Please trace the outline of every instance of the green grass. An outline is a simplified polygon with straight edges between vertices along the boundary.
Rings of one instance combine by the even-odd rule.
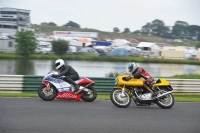
[[[174,93],[175,102],[200,102],[200,94],[198,93]],[[25,97],[38,98],[38,94],[36,93],[32,93],[34,92],[30,93],[27,92],[23,93],[18,93],[14,92],[16,93],[11,92],[13,93],[9,92],[11,93],[5,92],[1,92],[0,95],[0,97]],[[99,94],[97,97],[97,99],[104,100],[110,100],[110,95],[108,94]]]
[[[169,78],[183,79],[200,79],[200,75],[198,74],[191,74],[185,75],[186,74],[182,75],[176,75]]]
[[[190,95],[186,94],[184,95],[174,95],[175,101],[178,102],[200,102],[200,95]]]
[[[162,59],[158,58],[154,59],[155,58],[150,58],[132,57],[118,57],[100,56],[96,56],[78,55],[70,55],[64,54],[66,55],[61,56],[54,54],[32,54],[30,57],[30,59],[45,60],[55,60],[59,58],[61,58],[67,60],[72,60],[89,61],[100,61],[117,62],[131,62],[148,63],[155,63],[172,64],[185,64],[200,65],[200,61],[190,60],[184,60],[166,59]],[[0,53],[0,59],[17,59],[20,57],[17,54],[13,53]]]
[[[200,79],[200,75],[198,74],[185,74],[181,75],[176,75],[169,77],[155,77],[158,78],[168,78],[181,79]]]
[[[28,93],[14,92],[0,92],[0,96],[3,97],[30,97],[37,98],[38,96],[38,94],[36,93],[30,93],[26,92]]]

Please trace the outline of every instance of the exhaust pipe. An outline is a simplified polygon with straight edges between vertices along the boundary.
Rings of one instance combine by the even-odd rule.
[[[80,86],[78,91],[74,93],[76,94],[80,93],[82,90],[86,91],[90,93],[92,92],[89,92],[90,90],[86,88],[95,82],[92,82],[90,83],[84,87],[82,86]]]
[[[172,93],[172,91],[168,91],[170,92],[167,92],[154,98],[152,99],[156,99],[168,94]]]

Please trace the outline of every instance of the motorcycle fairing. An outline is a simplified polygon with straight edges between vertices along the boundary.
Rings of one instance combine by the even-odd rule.
[[[78,80],[74,82],[78,84],[80,85],[84,85],[87,84],[96,85],[94,84],[96,83],[91,80],[85,77],[83,77]]]
[[[135,85],[133,86],[143,86],[144,85],[143,80],[139,79],[133,78],[132,79],[128,81],[127,81],[123,79],[129,76],[127,75],[121,75],[119,76],[118,76],[116,81],[116,83],[117,81],[116,86],[124,85],[131,86]]]
[[[75,94],[72,92],[58,92],[56,97],[57,99],[70,100],[75,100],[80,101],[81,97],[81,94]]]
[[[49,75],[45,77],[44,76],[43,82],[45,85],[47,89],[49,86],[48,84],[44,82],[44,81],[48,82],[52,84],[56,87],[59,92],[61,92],[62,89],[62,92],[64,87],[64,91],[70,91],[71,87],[71,85],[63,80],[64,79],[60,79],[54,78],[50,75]]]
[[[45,87],[47,91],[49,89],[50,85],[50,83],[46,81],[43,81],[43,84],[47,87]]]
[[[167,80],[160,78],[162,79],[158,79],[155,84],[152,85],[154,86],[170,86],[170,84]]]

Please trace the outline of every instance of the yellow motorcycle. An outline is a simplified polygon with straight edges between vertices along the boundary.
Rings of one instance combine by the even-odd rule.
[[[120,74],[115,80],[115,86],[111,92],[110,94],[110,98],[113,104],[118,107],[123,108],[124,108],[128,107],[131,103],[131,101],[135,102],[133,103],[139,106],[149,106],[155,104],[162,108],[167,109],[171,108],[174,104],[174,96],[172,95],[172,91],[173,89],[168,81],[162,78],[158,79],[157,81],[152,84],[152,86],[158,93],[159,94],[155,96],[157,97],[152,97],[152,95],[153,91],[147,86],[144,84],[142,79],[132,78],[131,80],[127,80],[127,77],[130,75],[128,74]],[[132,101],[131,99],[132,97]]]

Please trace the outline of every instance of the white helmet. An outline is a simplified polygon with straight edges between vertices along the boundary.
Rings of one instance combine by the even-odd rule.
[[[130,63],[128,67],[129,72],[134,72],[136,70],[137,66],[138,65],[134,62],[132,63]]]
[[[65,63],[64,60],[60,59],[59,59],[55,61],[55,65],[57,70],[61,68]]]

